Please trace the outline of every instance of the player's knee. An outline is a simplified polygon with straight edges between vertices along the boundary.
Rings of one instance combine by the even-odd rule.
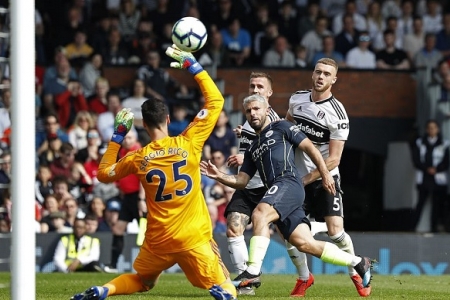
[[[236,212],[232,212],[227,215],[227,232],[226,230],[227,237],[235,237],[243,235],[246,226],[248,225],[249,221],[249,217],[244,214],[241,214]]]

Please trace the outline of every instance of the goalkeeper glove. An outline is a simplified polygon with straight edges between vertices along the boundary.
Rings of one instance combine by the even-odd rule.
[[[180,50],[176,45],[173,45],[168,47],[165,53],[170,57],[178,61],[179,62],[174,62],[170,63],[170,66],[174,68],[181,69],[187,69],[191,74],[195,75],[203,71],[203,67],[197,62],[195,58],[191,53],[184,51]]]
[[[134,119],[134,115],[133,114],[129,108],[124,108],[116,115],[114,125],[114,132],[112,136],[111,141],[112,141],[120,145],[122,144],[124,138],[130,130],[133,124]]]

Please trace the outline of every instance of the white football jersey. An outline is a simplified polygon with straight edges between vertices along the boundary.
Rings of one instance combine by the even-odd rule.
[[[248,147],[256,137],[256,134],[254,130],[246,120],[242,128],[240,141],[239,146],[239,153],[243,155]],[[262,181],[258,172],[256,172],[247,185],[245,189],[253,189],[263,187],[264,185]],[[268,116],[271,122],[280,119],[276,112],[270,107],[270,112]]]
[[[343,104],[333,97],[320,101],[314,102],[311,98],[311,91],[298,91],[291,96],[289,102],[289,113],[294,119],[297,125],[320,151],[325,160],[329,155],[329,144],[330,140],[347,140],[349,133],[349,120]],[[305,175],[316,168],[316,166],[307,155],[302,152],[298,151],[300,155],[296,155],[296,164],[299,168],[301,176]],[[337,167],[330,171],[333,176],[339,174],[339,169]],[[304,159],[304,163],[300,160]]]

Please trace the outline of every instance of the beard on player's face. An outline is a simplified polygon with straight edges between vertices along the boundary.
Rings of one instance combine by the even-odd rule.
[[[263,116],[259,116],[258,119],[254,119],[252,118],[249,122],[252,128],[256,131],[260,131],[262,129],[266,122],[266,115],[261,115]]]

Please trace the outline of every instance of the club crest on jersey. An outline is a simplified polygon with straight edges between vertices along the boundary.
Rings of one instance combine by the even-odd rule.
[[[320,120],[324,118],[325,117],[325,113],[323,111],[319,111],[316,116],[318,116],[316,117]]]
[[[205,118],[208,114],[208,110],[207,109],[203,109],[197,114],[197,118],[201,119]]]
[[[269,138],[271,135],[272,137],[273,131],[271,130],[269,131],[265,134],[265,137]]]

